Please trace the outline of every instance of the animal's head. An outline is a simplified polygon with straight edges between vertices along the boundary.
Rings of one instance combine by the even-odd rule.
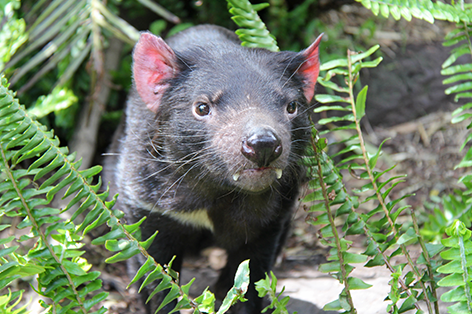
[[[184,180],[187,176],[203,182],[207,181],[229,190],[239,190],[256,193],[267,190],[297,165],[310,134],[309,109],[319,71],[318,47],[321,36],[308,48],[300,52],[273,52],[263,49],[250,49],[231,43],[225,45],[209,44],[179,52],[173,50],[160,38],[148,33],[143,33],[134,51],[133,75],[136,88],[149,113],[157,116],[159,128],[158,145],[162,150],[158,154],[173,164]]]

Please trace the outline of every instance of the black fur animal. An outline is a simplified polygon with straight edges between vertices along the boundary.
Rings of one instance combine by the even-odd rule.
[[[243,260],[250,259],[251,284],[246,295],[249,301],[238,305],[235,311],[239,313],[260,313],[262,305],[253,285],[269,271],[285,239],[304,170],[299,161],[310,138],[309,108],[319,70],[318,46],[320,37],[303,52],[273,52],[263,49],[252,49],[241,47],[239,40],[232,32],[217,26],[197,26],[184,31],[165,42],[152,34],[144,33],[135,47],[133,71],[134,85],[127,105],[125,130],[120,140],[119,157],[114,169],[117,190],[120,194],[118,206],[124,210],[132,223],[147,215],[142,231],[143,240],[159,230],[157,237],[149,251],[159,263],[166,264],[176,255],[173,269],[180,271],[182,259],[187,251],[212,243],[227,250],[228,261],[215,286],[217,297],[223,298],[232,285],[236,269]],[[159,294],[148,306],[153,312],[162,298]],[[163,312],[169,311],[172,307],[166,307]]]

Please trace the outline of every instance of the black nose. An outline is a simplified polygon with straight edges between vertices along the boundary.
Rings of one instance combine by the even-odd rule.
[[[281,141],[277,135],[270,129],[264,128],[254,128],[250,133],[250,135],[243,139],[241,151],[244,156],[248,159],[256,163],[259,168],[264,167],[268,167],[270,163],[277,159],[281,154],[283,149],[282,148]]]

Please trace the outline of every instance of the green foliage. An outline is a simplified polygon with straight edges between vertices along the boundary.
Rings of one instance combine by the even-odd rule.
[[[20,6],[20,1],[18,0],[8,1],[4,0],[0,2],[0,19],[5,22],[0,30],[0,71],[4,71],[5,64],[22,44],[27,40],[27,36],[25,33],[25,23],[23,19],[18,19],[16,16],[16,12]]]
[[[80,161],[75,161],[75,154],[68,154],[67,148],[59,147],[59,141],[53,134],[31,118],[13,97],[12,93],[6,89],[6,80],[2,79],[0,90],[0,149],[1,177],[0,190],[2,194],[0,201],[0,216],[16,217],[22,220],[15,228],[22,229],[28,228],[30,232],[16,239],[14,235],[2,241],[3,245],[1,267],[8,270],[3,276],[2,281],[6,284],[19,277],[38,273],[38,293],[51,300],[51,304],[43,303],[43,307],[61,312],[66,311],[89,312],[90,308],[107,296],[103,291],[89,296],[102,286],[98,278],[99,272],[88,272],[90,265],[82,258],[81,241],[83,234],[104,223],[112,216],[111,207],[115,201],[105,202],[109,192],[97,193],[102,183],[90,185],[92,178],[100,171],[99,167],[79,171]],[[65,221],[59,217],[60,210],[49,207],[54,196],[68,186],[64,196],[75,195],[63,212],[71,210],[75,204],[79,205],[70,221]],[[9,245],[13,241],[20,243],[28,240],[36,243],[25,255],[14,253],[18,247]],[[93,207],[78,226],[72,222],[88,207]],[[27,169],[21,169],[18,164],[27,160],[33,161]],[[18,273],[18,264],[26,266]],[[51,243],[49,238],[54,239],[56,244]],[[85,201],[80,200],[86,196]]]
[[[438,281],[438,285],[444,287],[451,287],[456,286],[456,288],[445,293],[441,296],[441,300],[445,302],[457,302],[452,306],[448,307],[448,312],[452,314],[468,313],[472,313],[472,297],[471,293],[472,279],[470,275],[472,271],[472,249],[471,232],[461,221],[457,220],[446,230],[446,234],[450,237],[442,240],[442,244],[449,249],[441,252],[441,257],[446,260],[451,261],[437,269],[438,273],[450,274]]]
[[[239,37],[243,46],[252,47],[265,48],[272,51],[278,51],[279,49],[275,40],[270,34],[265,25],[258,16],[257,11],[267,7],[269,3],[263,3],[255,5],[251,5],[248,0],[227,0],[230,7],[230,12],[233,16],[232,18],[235,23],[242,28],[237,30],[236,33]]]
[[[48,95],[39,97],[37,101],[34,106],[28,109],[29,114],[33,116],[37,119],[44,117],[52,112],[57,112],[65,109],[77,102],[77,98],[70,89],[63,87],[57,87]]]
[[[459,190],[455,190],[453,194],[446,195],[436,200],[436,203],[431,205],[431,213],[427,215],[425,222],[420,232],[426,241],[434,243],[440,243],[441,240],[446,233],[446,228],[450,227],[454,222],[456,220],[463,222],[467,228],[471,228],[472,218],[472,205],[469,201],[469,195]]]
[[[0,296],[0,313],[5,314],[21,314],[26,313],[26,305],[22,306],[19,308],[15,309],[15,308],[20,302],[22,298],[23,292],[24,291],[19,291],[13,293],[9,290],[7,295]]]
[[[353,313],[355,309],[350,293],[351,289],[367,289],[369,285],[354,277],[348,276],[354,268],[350,263],[366,263],[364,267],[387,266],[392,272],[391,291],[389,298],[391,302],[386,311],[394,313],[403,313],[415,307],[419,310],[418,300],[425,300],[430,311],[433,307],[427,297],[429,277],[424,275],[410,256],[405,244],[419,239],[418,230],[410,229],[402,234],[400,224],[396,222],[399,215],[409,206],[400,206],[402,199],[391,199],[390,192],[400,181],[403,176],[389,177],[389,172],[393,167],[384,171],[375,169],[381,152],[381,144],[378,150],[369,152],[366,147],[359,122],[365,114],[365,105],[367,94],[367,85],[355,96],[354,85],[362,68],[375,67],[380,63],[381,57],[371,61],[365,61],[380,47],[376,46],[359,55],[348,50],[347,58],[330,61],[324,64],[321,69],[325,74],[319,78],[318,82],[328,89],[332,90],[333,94],[318,94],[314,98],[322,104],[341,103],[337,105],[321,105],[314,112],[333,111],[340,113],[317,121],[322,125],[329,125],[329,132],[339,132],[345,140],[330,145],[342,144],[346,147],[330,157],[340,157],[340,161],[336,164],[325,154],[326,143],[324,139],[318,139],[315,133],[313,144],[314,157],[309,160],[312,192],[303,201],[314,202],[310,209],[314,215],[310,222],[321,227],[322,242],[332,248],[328,257],[329,263],[320,266],[321,271],[330,273],[343,284],[344,288],[338,299],[325,306],[325,310],[343,310],[347,313]],[[348,235],[362,234],[368,237],[368,245],[363,254],[348,252],[352,242],[346,239]],[[360,188],[348,193],[342,182],[341,169],[347,170],[365,184]],[[407,263],[394,266],[390,258],[401,253],[406,257]],[[345,222],[340,232],[336,227],[335,218],[342,218]],[[366,213],[359,209],[367,203],[374,203]],[[407,264],[412,270],[402,273]],[[345,86],[335,82],[346,82]],[[411,278],[408,282],[402,277]]]
[[[385,264],[392,271],[391,290],[389,298],[393,303],[386,309],[393,313],[402,313],[415,307],[420,311],[416,300],[425,300],[429,313],[439,313],[435,286],[458,286],[440,298],[447,302],[459,302],[449,308],[449,313],[471,313],[468,249],[471,244],[469,227],[471,222],[470,209],[472,189],[471,177],[468,173],[460,179],[467,189],[465,192],[455,191],[455,195],[442,197],[442,210],[435,208],[420,232],[414,212],[410,213],[412,220],[412,227],[402,229],[395,221],[399,214],[407,208],[403,206],[394,210],[395,206],[401,205],[401,200],[390,200],[384,204],[389,191],[396,183],[388,188],[386,184],[398,178],[392,177],[377,186],[386,189],[385,193],[376,188],[376,181],[391,169],[377,173],[367,170],[375,165],[380,152],[367,154],[366,149],[355,145],[352,138],[344,141],[350,145],[338,154],[352,153],[342,161],[340,167],[353,171],[363,167],[367,171],[358,175],[361,179],[370,178],[369,182],[357,191],[362,192],[374,188],[376,195],[368,196],[364,202],[377,198],[379,205],[367,215],[360,215],[364,230],[370,241],[365,254],[373,257],[365,266],[371,266]],[[380,14],[387,18],[390,14],[397,20],[403,17],[408,20],[414,17],[434,23],[435,18],[457,23],[457,27],[446,36],[445,46],[455,46],[449,58],[443,63],[442,75],[453,75],[444,81],[444,84],[455,84],[446,90],[447,94],[456,94],[455,100],[471,98],[471,76],[467,74],[471,64],[460,65],[454,64],[460,56],[472,56],[472,48],[469,29],[472,6],[463,2],[448,4],[439,1],[435,2],[424,0],[412,3],[407,1],[380,1],[358,0],[376,15]],[[355,104],[351,92],[350,97],[354,115],[347,114],[343,120],[357,122],[355,111],[362,116],[365,97],[363,90],[359,93]],[[405,244],[419,242],[423,253],[415,263],[405,249]],[[471,103],[467,103],[454,112],[453,122],[459,122],[472,117],[466,110],[472,108]],[[390,256],[401,255],[405,255],[407,263],[393,267],[389,264]],[[470,149],[457,168],[468,167],[472,165],[471,159],[472,153]],[[339,101],[348,102],[346,97],[320,96],[319,102]],[[441,253],[441,257],[452,262],[442,266],[440,258],[431,259],[444,249],[443,245],[452,249]],[[325,83],[321,78],[320,83],[341,93],[346,92],[342,87]],[[440,244],[425,243],[425,241],[439,241],[444,235],[445,231],[449,237]],[[398,248],[389,256],[377,254],[393,247]],[[438,273],[446,273],[451,274],[438,282]],[[328,118],[324,123],[338,122],[339,118]],[[359,165],[350,161],[364,159],[365,165]],[[349,124],[337,130],[353,128],[354,124]],[[465,147],[472,137],[470,134],[462,146]],[[406,299],[400,307],[396,304],[401,298]],[[351,87],[352,75],[346,81]],[[406,265],[412,270],[404,274]],[[386,213],[384,217],[377,217],[382,212]],[[356,122],[357,134],[361,134]],[[423,264],[426,268],[417,268]]]
[[[218,311],[217,314],[221,314],[227,312],[231,306],[235,304],[238,301],[245,302],[244,296],[248,289],[249,283],[249,260],[244,260],[239,266],[237,271],[235,275],[235,283],[233,288],[229,290]]]
[[[390,14],[395,20],[399,20],[402,17],[408,21],[411,21],[412,17],[425,20],[431,23],[434,23],[435,19],[444,20],[451,22],[458,22],[462,21],[467,23],[471,23],[472,11],[472,6],[461,1],[455,4],[448,4],[440,1],[422,0],[417,1],[397,0],[389,0],[385,1],[373,0],[356,0],[357,2],[361,2],[363,6],[372,11],[374,15],[381,14],[383,17],[388,18]]]
[[[270,309],[274,309],[273,314],[287,314],[289,313],[286,306],[290,298],[288,296],[282,297],[284,290],[283,288],[281,292],[277,293],[277,279],[271,270],[271,279],[266,273],[266,277],[255,283],[256,289],[258,292],[260,297],[268,296],[271,302],[272,303],[262,310],[262,314],[266,312]]]
[[[106,30],[122,40],[132,44],[140,37],[136,29],[114,14],[99,0],[93,0],[90,4],[86,1],[65,0],[67,1],[52,1],[45,9],[40,3],[33,8],[32,12],[42,11],[28,32],[28,42],[6,66],[12,67],[29,55],[30,56],[27,62],[20,66],[15,72],[10,81],[14,84],[41,64],[40,69],[20,88],[19,92],[25,91],[38,81],[42,76],[56,67],[60,66],[61,62],[67,58],[71,59],[67,66],[59,73],[59,78],[56,85],[62,86],[70,79],[87,57],[91,55],[94,66],[92,74],[99,75],[103,70],[103,31]],[[42,49],[38,52],[34,53],[37,49]]]

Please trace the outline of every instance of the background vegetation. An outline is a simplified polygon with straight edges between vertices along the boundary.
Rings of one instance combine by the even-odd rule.
[[[317,94],[320,132],[313,130],[312,146],[305,161],[309,169],[311,192],[304,198],[309,212],[308,221],[318,227],[322,245],[329,247],[328,262],[320,265],[320,270],[332,274],[344,287],[338,299],[326,305],[325,309],[351,313],[356,311],[350,292],[354,289],[367,289],[369,285],[351,275],[355,263],[364,263],[366,267],[387,267],[392,273],[387,313],[422,312],[439,313],[439,302],[452,302],[449,313],[472,313],[471,276],[472,255],[470,198],[472,176],[466,172],[460,179],[463,188],[438,199],[438,205],[426,211],[429,215],[427,223],[419,224],[415,213],[404,201],[408,194],[394,199],[391,192],[402,180],[402,176],[391,175],[392,168],[382,169],[376,167],[383,150],[366,145],[360,122],[365,116],[368,87],[362,85],[359,76],[363,69],[375,67],[381,62],[376,45],[369,49],[374,39],[362,30],[376,28],[366,21],[354,36],[347,36],[337,27],[323,25],[321,18],[328,8],[339,6],[337,1],[271,1],[271,7],[260,4],[251,6],[244,1],[161,1],[159,6],[150,1],[43,0],[38,1],[1,1],[0,65],[9,82],[3,79],[0,90],[0,141],[1,145],[0,202],[0,290],[0,307],[4,313],[23,313],[21,280],[34,282],[34,289],[43,297],[41,304],[48,312],[106,312],[101,302],[106,299],[100,276],[83,256],[83,246],[89,233],[106,224],[110,230],[92,241],[92,245],[103,245],[114,254],[106,262],[118,262],[137,254],[144,254],[148,259],[132,281],[145,277],[144,285],[154,280],[161,280],[157,289],[170,289],[166,303],[181,296],[177,307],[210,313],[214,312],[214,296],[207,290],[197,298],[187,296],[191,283],[180,287],[177,274],[165,265],[159,265],[144,251],[154,238],[139,240],[139,225],[126,225],[120,222],[121,212],[113,209],[108,193],[96,176],[100,171],[91,148],[105,147],[111,131],[117,125],[130,82],[130,51],[142,28],[165,36],[195,24],[212,23],[235,29],[232,19],[246,31],[237,31],[246,45],[265,46],[269,41],[271,49],[303,49],[323,30],[327,34],[320,50],[324,52],[320,84],[325,90]],[[463,2],[444,3],[424,0],[416,2],[399,0],[379,1],[364,0],[360,2],[375,15],[397,19],[422,19],[432,23],[442,19],[451,25],[444,44],[453,48],[442,66],[448,93],[462,104],[453,115],[453,123],[470,119],[472,79],[471,6]],[[247,286],[248,268],[243,264],[231,291],[219,311],[224,312],[243,295]],[[286,302],[275,291],[275,278],[271,276],[258,284],[261,295],[268,294],[277,310],[283,312]],[[464,142],[465,157],[456,167],[462,168],[471,166],[470,134]],[[363,254],[352,252],[352,238],[355,234],[366,238]],[[361,182],[358,188],[345,187],[343,176],[351,175]],[[277,43],[272,42],[255,12],[260,14]],[[412,245],[421,252],[418,258],[412,257],[408,248]],[[439,297],[437,286],[453,287]],[[57,194],[70,198],[63,204],[53,198]],[[340,140],[327,146],[326,138],[331,135]],[[405,263],[391,263],[394,256],[401,256]],[[457,59],[465,57],[468,61],[458,66]],[[10,90],[17,91],[21,107]],[[72,149],[60,146],[58,137]],[[399,223],[399,217],[408,217],[407,222]]]

